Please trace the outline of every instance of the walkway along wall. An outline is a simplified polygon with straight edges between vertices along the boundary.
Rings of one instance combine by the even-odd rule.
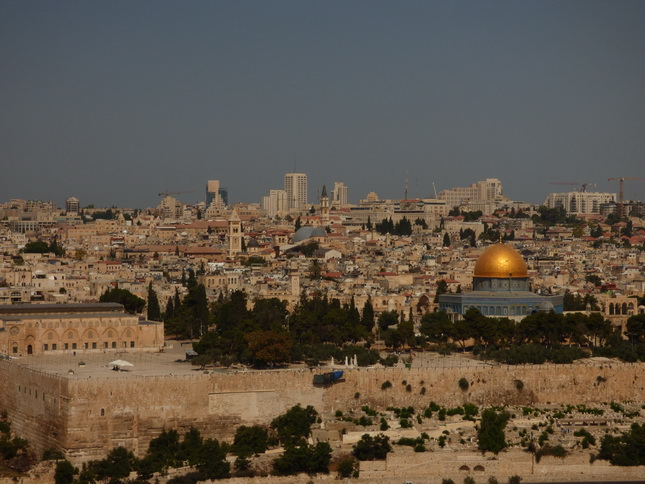
[[[151,438],[156,437],[164,427],[184,432],[194,425],[207,437],[231,438],[237,426],[257,423],[266,424],[295,404],[312,405],[320,412],[330,412],[368,405],[375,407],[404,406],[424,407],[432,400],[442,405],[453,406],[469,402],[481,405],[559,403],[572,404],[632,400],[645,401],[645,364],[622,364],[618,363],[526,366],[490,366],[439,368],[367,368],[346,370],[343,381],[327,387],[313,387],[313,371],[306,369],[197,373],[193,375],[144,377],[130,374],[98,379],[50,375],[5,361],[0,361],[0,407],[8,411],[15,430],[40,451],[50,447],[61,448],[75,463],[101,457],[114,446],[121,445],[143,456]],[[458,381],[465,377],[469,384],[467,391],[460,390]],[[382,383],[390,381],[392,388],[382,390]]]

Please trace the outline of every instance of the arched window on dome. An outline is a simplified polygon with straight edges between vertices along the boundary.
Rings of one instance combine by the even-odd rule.
[[[615,304],[611,303],[609,305],[609,315],[613,315],[614,313],[614,305]]]
[[[495,314],[497,315],[501,315],[501,307],[497,306],[496,309]]]
[[[488,311],[488,307],[484,307],[483,309],[483,313],[484,315],[488,315],[489,314]]]

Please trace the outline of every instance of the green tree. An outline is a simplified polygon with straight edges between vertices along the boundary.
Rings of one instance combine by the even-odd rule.
[[[271,427],[277,432],[280,442],[284,445],[297,445],[303,442],[311,434],[311,425],[317,420],[318,414],[314,407],[310,406],[303,408],[298,404],[290,409],[284,414],[277,417],[271,422]]]
[[[148,320],[155,321],[161,321],[161,314],[160,307],[157,295],[152,287],[152,283],[151,281],[148,288],[148,295],[147,314]]]
[[[203,479],[222,479],[230,477],[230,463],[226,461],[226,453],[220,444],[216,439],[206,439],[203,444],[199,454],[198,461],[196,466],[200,473]]]
[[[41,240],[36,241],[28,242],[23,249],[23,253],[38,253],[43,254],[49,252],[49,245],[45,242]]]
[[[395,309],[391,311],[383,311],[380,315],[378,319],[378,324],[379,328],[383,331],[387,330],[391,326],[398,325],[399,317],[399,313]]]
[[[289,362],[291,357],[291,340],[288,334],[283,332],[269,331],[256,331],[246,335],[245,337],[248,343],[248,350],[251,361],[257,366],[263,366],[272,365]]]
[[[264,453],[268,447],[268,430],[264,427],[256,425],[252,426],[239,426],[236,431],[232,448],[233,453],[239,456],[247,456]]]
[[[78,469],[73,466],[69,461],[65,460],[57,462],[55,470],[54,478],[56,484],[72,484],[74,481],[74,476],[78,473]]]
[[[480,427],[478,431],[478,449],[483,452],[489,451],[497,454],[502,450],[507,447],[504,430],[510,417],[509,413],[505,411],[496,412],[494,409],[486,409],[482,414],[482,418]]]
[[[392,450],[388,437],[383,434],[379,434],[373,437],[368,434],[364,434],[358,442],[353,447],[352,455],[361,461],[384,460],[389,452]]]
[[[361,324],[367,331],[371,332],[374,327],[375,321],[375,316],[374,309],[372,304],[371,297],[368,296],[368,298],[363,307],[363,311],[361,317]]]
[[[444,279],[440,279],[442,280],[437,281],[437,287],[435,295],[434,301],[436,304],[439,300],[439,296],[448,292],[448,287],[447,283]]]
[[[275,472],[280,475],[291,475],[303,472],[311,474],[318,473],[327,473],[332,451],[330,445],[326,442],[320,442],[315,445],[308,445],[303,443],[300,445],[291,445],[287,446],[284,453],[278,458],[274,460],[273,465]]]
[[[618,436],[605,435],[602,440],[600,451],[596,458],[610,461],[612,465],[623,466],[641,466],[645,465],[645,424],[641,425],[633,423],[629,431],[625,432]]]
[[[449,247],[451,244],[451,240],[449,235],[446,231],[446,233],[444,233],[443,242],[443,246],[445,247]]]
[[[141,313],[146,304],[145,300],[133,294],[129,291],[125,289],[113,288],[114,289],[109,289],[99,298],[99,302],[112,302],[122,304],[127,312],[132,314]]]
[[[108,479],[117,480],[127,478],[132,471],[136,469],[136,459],[133,453],[122,447],[116,447],[110,451],[105,459],[97,462],[93,462],[91,466],[98,480],[104,480]]]
[[[447,343],[449,339],[453,337],[454,333],[454,325],[445,311],[425,313],[421,320],[420,332],[428,338],[428,340],[434,343]]]

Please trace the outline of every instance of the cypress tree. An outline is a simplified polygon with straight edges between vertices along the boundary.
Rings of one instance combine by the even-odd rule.
[[[152,288],[152,284],[150,281],[148,289],[148,294],[147,298],[148,302],[147,315],[148,319],[154,321],[158,321],[161,319],[161,315],[159,302],[156,293]]]

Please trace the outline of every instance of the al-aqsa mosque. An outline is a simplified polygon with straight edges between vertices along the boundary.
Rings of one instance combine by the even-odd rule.
[[[553,310],[557,313],[563,313],[563,296],[542,296],[531,292],[526,263],[521,255],[511,246],[503,243],[499,243],[489,247],[480,256],[475,265],[473,281],[473,291],[468,293],[444,294],[439,296],[439,309],[445,311],[456,319],[460,319],[467,310],[474,307],[487,316],[501,316],[519,320],[534,312]]]

